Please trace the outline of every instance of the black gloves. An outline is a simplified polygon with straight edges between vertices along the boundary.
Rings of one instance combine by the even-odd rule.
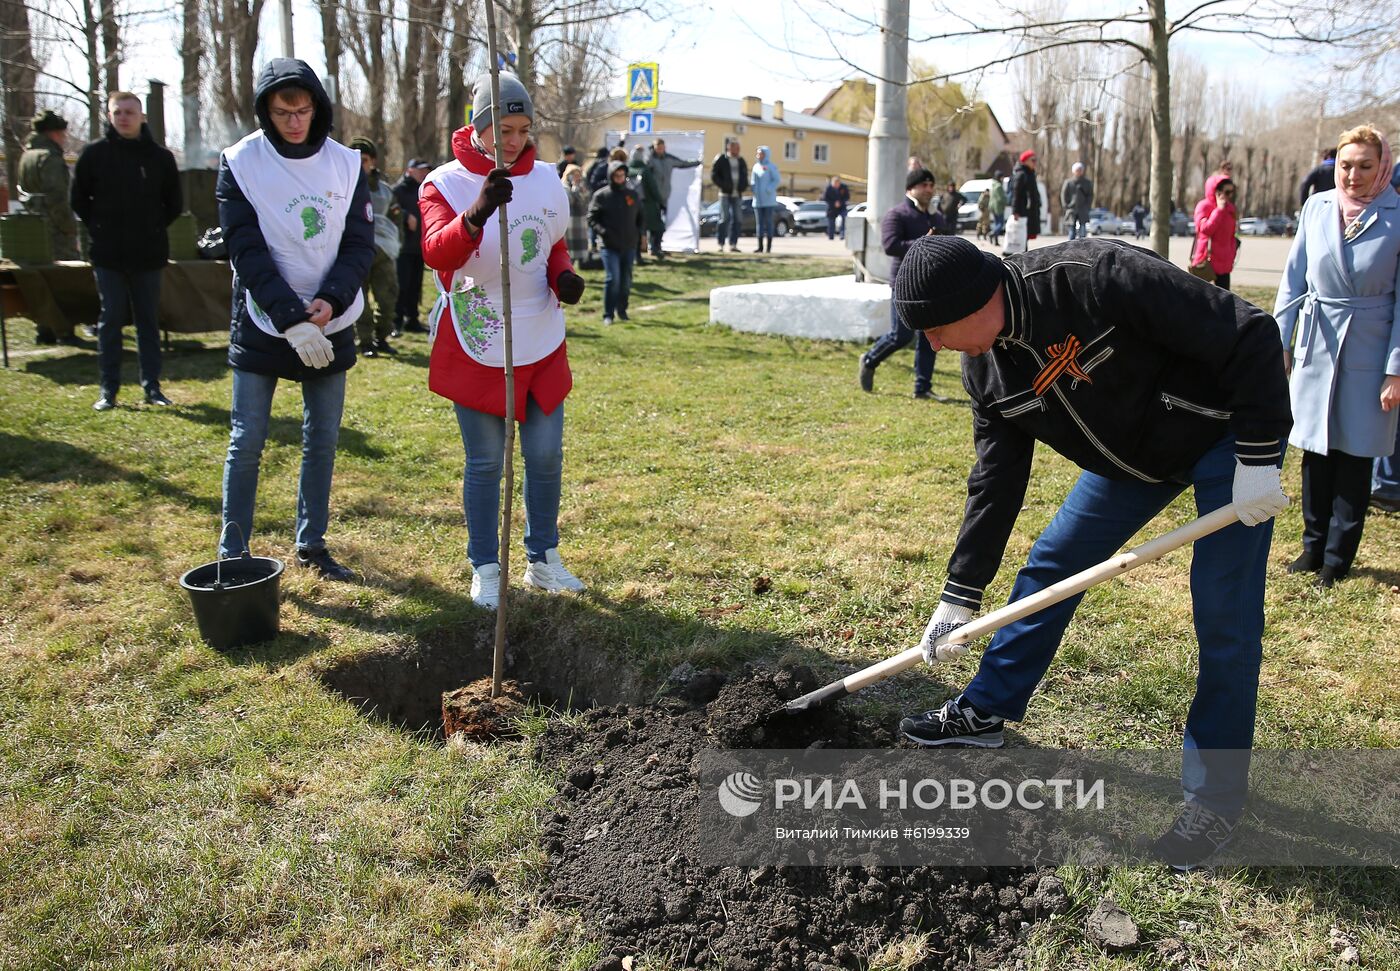
[[[585,282],[583,278],[571,270],[565,270],[557,279],[556,287],[559,299],[564,303],[571,305],[578,304],[585,290]]]
[[[490,217],[501,205],[510,201],[512,197],[513,186],[509,178],[509,171],[504,168],[495,168],[489,173],[477,199],[466,211],[465,218],[479,230],[484,227]]]

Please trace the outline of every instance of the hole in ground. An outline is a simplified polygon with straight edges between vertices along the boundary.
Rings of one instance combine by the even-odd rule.
[[[477,611],[449,626],[399,638],[380,649],[333,661],[316,672],[322,682],[366,711],[406,729],[442,732],[442,694],[491,675],[495,635],[495,615]],[[597,641],[596,633],[562,624],[547,610],[534,615],[523,609],[511,620],[507,638],[506,677],[534,685],[542,702],[556,707],[583,708],[606,705],[643,703],[653,697],[659,680],[619,660]]]

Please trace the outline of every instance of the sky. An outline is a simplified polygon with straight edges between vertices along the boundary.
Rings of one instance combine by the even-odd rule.
[[[613,94],[623,94],[628,61],[659,62],[663,108],[667,90],[737,98],[756,94],[766,102],[782,99],[790,112],[813,107],[843,78],[860,74],[854,65],[877,71],[879,63],[878,37],[872,27],[879,5],[873,0],[669,0],[675,15],[659,22],[634,14],[614,25],[618,62]],[[178,27],[173,13],[168,21],[156,22],[129,33],[123,84],[144,95],[149,77],[167,82],[167,130],[171,143],[180,143]],[[1232,75],[1271,98],[1286,94],[1298,69],[1296,59],[1274,56],[1234,37],[1191,35],[1179,43],[1208,61],[1215,76]],[[996,40],[913,43],[910,54],[946,70],[966,68],[987,61],[1006,49]],[[969,78],[1008,131],[1018,126],[1012,69],[995,68]],[[319,16],[311,0],[293,0],[294,52],[319,71],[323,69]],[[259,62],[281,54],[278,6],[274,0],[265,6]],[[911,36],[957,29],[957,22],[919,13],[911,25]],[[83,73],[76,52],[55,51],[55,69],[66,60],[73,77]],[[1104,9],[1103,0],[1067,0],[1071,8]],[[915,12],[933,10],[927,0],[912,0]],[[78,114],[70,102],[65,113]]]

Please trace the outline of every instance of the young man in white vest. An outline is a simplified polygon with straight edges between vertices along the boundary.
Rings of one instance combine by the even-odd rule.
[[[334,560],[326,547],[330,492],[348,370],[355,362],[354,324],[364,308],[363,285],[375,252],[373,213],[359,154],[330,139],[333,106],[313,71],[301,60],[277,57],[261,71],[254,91],[259,129],[223,152],[216,189],[221,223],[235,273],[229,361],[234,370],[230,442],[224,471],[222,556],[237,556],[250,539],[261,454],[268,430],[273,394],[280,377],[300,382],[304,406],[303,441],[295,536],[297,562],[330,580],[351,580],[355,574]]]

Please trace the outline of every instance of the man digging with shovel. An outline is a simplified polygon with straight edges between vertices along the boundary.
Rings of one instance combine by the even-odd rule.
[[[927,663],[959,657],[968,647],[946,641],[980,609],[985,586],[994,578],[1025,495],[1037,440],[1081,466],[1082,473],[1018,574],[1010,599],[1018,601],[1109,557],[1189,485],[1202,515],[1233,502],[1239,520],[1195,542],[1190,581],[1200,660],[1197,688],[1186,723],[1182,780],[1186,803],[1172,828],[1153,845],[1155,853],[1181,870],[1200,864],[1229,841],[1244,804],[1261,660],[1265,572],[1274,516],[1287,506],[1279,473],[1291,416],[1278,328],[1270,316],[1230,293],[1197,280],[1148,251],[1108,241],[1085,240],[1000,259],[959,237],[929,236],[914,243],[895,282],[894,299],[905,325],[924,332],[933,348],[963,351],[963,380],[972,401],[975,462],[968,481],[968,500],[943,592],[920,645]],[[916,744],[1001,747],[1003,721],[1020,719],[1058,647],[1082,593],[999,629],[967,688],[940,708],[903,718],[899,731]]]

